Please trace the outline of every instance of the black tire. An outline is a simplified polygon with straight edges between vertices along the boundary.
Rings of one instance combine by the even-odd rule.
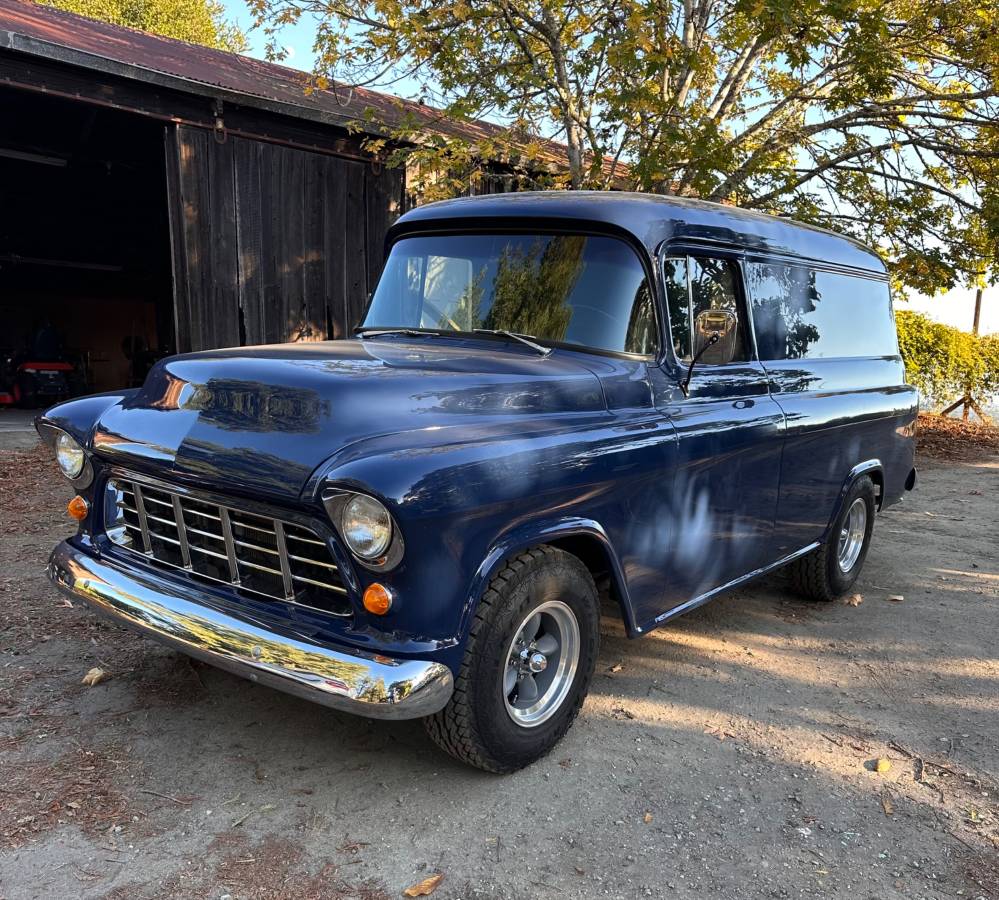
[[[597,590],[590,572],[577,557],[544,544],[528,550],[507,561],[490,582],[477,607],[452,698],[444,709],[423,721],[430,737],[451,756],[472,766],[495,773],[509,773],[524,767],[546,755],[569,730],[588,692],[599,648],[599,606]],[[519,628],[534,609],[556,598],[573,612],[579,629],[579,658],[569,691],[546,720],[529,728],[518,723],[508,711],[502,679],[510,660],[505,656]]]
[[[852,484],[824,543],[814,551],[790,564],[788,569],[794,589],[807,599],[829,602],[848,592],[857,579],[865,561],[872,537],[876,507],[876,496],[874,484],[868,476],[862,476]],[[856,558],[846,570],[841,567],[839,554],[841,533],[851,509],[859,499],[866,505],[866,520],[862,545]]]

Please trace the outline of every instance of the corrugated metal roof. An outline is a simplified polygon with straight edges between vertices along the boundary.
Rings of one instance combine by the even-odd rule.
[[[122,68],[119,74],[201,94],[223,92],[240,97],[246,105],[264,106],[294,116],[336,124],[357,123],[368,133],[381,134],[380,124],[390,129],[412,120],[424,127],[474,142],[503,134],[505,129],[484,121],[455,121],[429,106],[360,87],[338,86],[334,89],[306,91],[310,84],[309,74],[280,65],[90,19],[25,0],[0,0],[0,47],[104,70],[108,60]],[[545,161],[565,167],[565,148],[556,142],[539,141]]]

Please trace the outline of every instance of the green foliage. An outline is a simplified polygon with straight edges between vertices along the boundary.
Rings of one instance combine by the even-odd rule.
[[[999,335],[979,336],[936,322],[921,314],[909,311],[896,311],[896,319],[900,349],[905,364],[908,381],[918,387],[925,397],[938,408],[968,394],[983,405],[999,391]]]
[[[396,90],[402,78],[448,119],[490,118],[507,126],[505,133],[470,141],[427,126],[426,116],[404,123],[390,136],[409,143],[427,197],[471,190],[477,160],[502,159],[516,181],[551,164],[553,149],[533,135],[563,141],[562,168],[544,187],[631,187],[642,190],[695,196],[791,216],[850,233],[883,250],[898,283],[929,293],[988,278],[999,270],[999,11],[995,0],[587,0],[270,0],[247,0],[277,56],[280,31],[306,17],[316,17],[316,73],[320,86],[333,80]]]
[[[224,5],[216,0],[41,0],[46,4],[87,17],[213,48],[234,52],[244,52],[247,48],[246,39],[240,28],[224,19]]]

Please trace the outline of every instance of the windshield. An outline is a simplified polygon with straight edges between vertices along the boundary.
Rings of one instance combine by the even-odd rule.
[[[363,323],[365,329],[428,329],[469,333],[481,329],[513,332],[548,342],[638,354],[654,354],[656,347],[656,326],[653,304],[644,269],[635,251],[623,241],[610,237],[581,235],[468,234],[405,237],[394,244]]]

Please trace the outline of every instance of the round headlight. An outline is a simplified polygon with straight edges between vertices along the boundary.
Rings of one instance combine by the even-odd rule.
[[[344,506],[341,521],[343,537],[352,552],[359,557],[366,560],[372,560],[383,556],[389,546],[392,535],[392,520],[386,508],[376,499],[363,495],[356,495]]]
[[[57,461],[64,474],[71,480],[77,478],[83,470],[86,460],[85,451],[75,439],[67,433],[61,432],[58,436],[55,443],[55,452]]]

